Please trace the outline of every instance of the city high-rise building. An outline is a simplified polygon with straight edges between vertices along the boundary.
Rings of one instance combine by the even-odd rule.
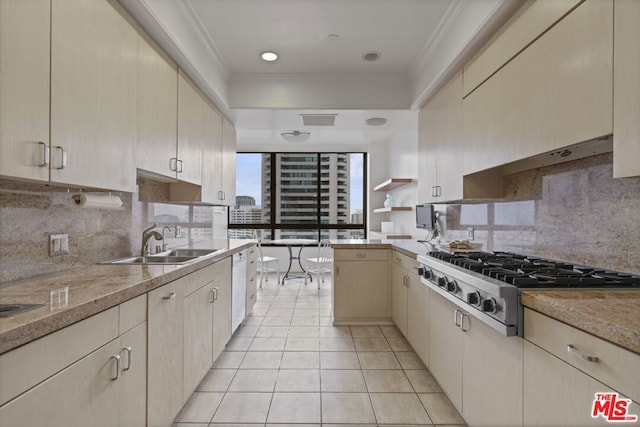
[[[236,196],[236,206],[230,209],[230,223],[240,224],[244,223],[249,224],[256,223],[260,223],[262,218],[262,211],[260,207],[256,205],[254,196]],[[253,238],[253,230],[228,229],[228,238]]]
[[[276,190],[272,201],[270,197],[271,175],[271,154],[264,153],[262,163],[263,173],[262,178],[263,192],[262,201],[264,222],[269,222],[270,209],[273,202],[276,219],[279,223],[318,224],[318,202],[320,203],[320,224],[350,224],[350,155],[346,153],[324,153],[319,156],[320,165],[318,177],[318,156],[310,153],[283,153],[276,156]],[[309,230],[282,230],[280,238],[318,238],[317,231]],[[349,238],[348,230],[327,230],[322,232],[322,238]],[[318,201],[318,181],[320,193]]]

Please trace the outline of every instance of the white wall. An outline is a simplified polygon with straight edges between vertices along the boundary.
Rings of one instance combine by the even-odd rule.
[[[370,192],[369,207],[369,230],[380,230],[382,221],[392,221],[394,225],[394,233],[409,234],[416,238],[423,238],[424,233],[415,228],[415,211],[386,213],[373,213],[373,209],[382,207],[386,197],[386,192],[372,192],[373,187],[390,178],[410,178],[415,179],[412,183],[398,188],[392,191],[393,200],[395,205],[412,206],[420,202],[417,198],[418,190],[418,135],[417,130],[408,130],[395,133],[389,140],[383,143],[371,144],[369,152],[369,177],[370,183],[369,188]],[[417,123],[417,111],[415,119]]]

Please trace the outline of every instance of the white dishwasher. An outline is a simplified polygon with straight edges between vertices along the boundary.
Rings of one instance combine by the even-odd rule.
[[[232,334],[234,333],[245,317],[246,311],[246,265],[247,251],[245,250],[233,255],[232,280]]]

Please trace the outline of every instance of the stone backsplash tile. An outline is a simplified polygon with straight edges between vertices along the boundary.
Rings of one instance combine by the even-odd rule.
[[[445,239],[466,239],[466,227],[475,227],[475,242],[483,242],[485,250],[499,250],[523,253],[640,274],[640,227],[637,222],[640,211],[640,178],[612,179],[612,156],[611,153],[519,173],[505,177],[505,199],[490,203],[470,205],[446,205]]]
[[[165,232],[167,243],[171,246],[186,244],[193,240],[215,237],[226,237],[226,215],[213,215],[214,211],[222,208],[142,202],[138,201],[138,194],[118,193],[123,202],[123,210],[83,209],[73,205],[70,198],[74,191],[60,187],[18,182],[9,180],[0,180],[0,282],[40,275],[125,256],[139,252],[141,243],[141,229],[157,222],[160,228],[166,225],[173,229]],[[51,258],[48,249],[48,235],[58,233],[68,233],[70,254]],[[182,226],[182,236],[175,237],[174,225]],[[152,248],[162,243],[152,241]]]

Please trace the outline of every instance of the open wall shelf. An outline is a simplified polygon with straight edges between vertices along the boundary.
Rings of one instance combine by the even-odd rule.
[[[411,178],[392,178],[374,187],[373,191],[389,191],[404,185],[411,183],[414,180]]]

